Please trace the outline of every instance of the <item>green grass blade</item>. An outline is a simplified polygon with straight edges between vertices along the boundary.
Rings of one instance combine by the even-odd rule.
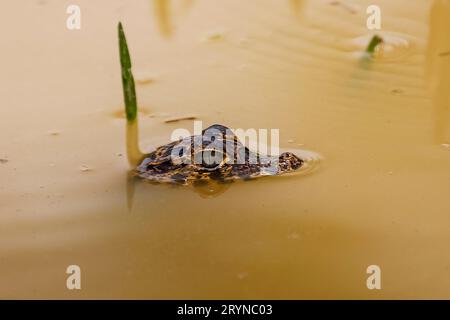
[[[373,55],[375,52],[376,47],[380,44],[383,43],[383,39],[379,36],[378,35],[374,35],[368,45],[365,51],[371,55]]]
[[[128,48],[125,35],[122,26],[121,22],[119,22],[118,26],[119,48],[122,77],[123,92],[124,96],[125,110],[127,120],[132,122],[135,121],[137,114],[137,101],[136,97],[135,84],[133,76],[131,69],[132,66]]]

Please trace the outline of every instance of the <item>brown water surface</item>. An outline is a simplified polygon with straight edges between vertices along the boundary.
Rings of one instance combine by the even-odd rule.
[[[374,33],[366,28],[366,8],[371,1],[334,1],[270,0],[91,1],[78,0],[82,15],[81,31],[66,30],[67,1],[9,1],[0,15],[2,35],[0,131],[0,238],[0,298],[450,298],[450,147],[450,4],[445,1],[377,1],[382,9],[382,30],[378,32],[385,40],[385,49],[371,61],[361,59],[362,52]],[[220,123],[233,128],[280,128],[281,147],[312,150],[323,156],[319,168],[307,175],[263,179],[232,184],[214,197],[207,197],[191,188],[128,182],[122,97],[116,26],[119,20],[124,23],[138,83],[141,146],[148,150],[167,142],[173,129],[183,127],[192,130],[192,120],[166,122],[173,117],[194,115],[206,125]],[[78,264],[82,271],[82,291],[66,290],[66,266]],[[366,289],[366,266],[378,264],[382,271],[382,291]],[[132,209],[128,210],[127,195],[134,186]]]

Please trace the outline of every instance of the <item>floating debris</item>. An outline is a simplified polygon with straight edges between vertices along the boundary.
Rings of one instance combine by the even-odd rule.
[[[392,89],[391,92],[393,94],[402,94],[404,91],[401,89]]]
[[[437,55],[441,56],[450,56],[450,51],[445,51],[447,52],[442,52]]]
[[[92,168],[86,165],[81,165],[80,167],[80,171],[84,172],[88,172],[93,170]]]
[[[184,120],[196,120],[197,118],[197,116],[193,115],[185,115],[187,116],[182,116],[170,118],[168,118],[164,120],[164,123],[172,123]]]
[[[5,158],[0,158],[0,162],[1,164],[5,164],[5,163],[9,162],[9,160]]]
[[[138,71],[134,73],[134,78],[137,84],[149,84],[154,82],[158,79],[160,75],[156,73],[148,72],[140,72]]]
[[[291,144],[292,143],[294,143],[294,140],[293,139],[290,139],[286,141]]]
[[[443,147],[446,148],[450,148],[450,144],[445,143],[440,145]]]
[[[213,30],[206,33],[202,38],[203,41],[215,41],[223,39],[225,37],[226,31],[222,29],[216,29],[218,30]]]
[[[60,131],[54,130],[51,130],[47,131],[47,134],[52,136],[56,136],[60,135]]]

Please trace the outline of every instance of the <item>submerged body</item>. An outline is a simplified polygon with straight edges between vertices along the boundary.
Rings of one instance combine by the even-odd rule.
[[[185,184],[192,182],[206,181],[211,180],[221,182],[225,182],[240,179],[245,180],[265,176],[278,175],[298,170],[305,162],[292,153],[286,152],[277,157],[266,156],[253,152],[242,144],[229,128],[221,125],[213,125],[204,130],[201,135],[193,136],[159,147],[154,151],[147,155],[137,168],[136,173],[139,177],[157,182],[169,182]]]

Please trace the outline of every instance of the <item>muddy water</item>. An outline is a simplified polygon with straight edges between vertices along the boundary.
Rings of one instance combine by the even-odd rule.
[[[67,1],[10,2],[1,13],[2,47],[0,169],[0,298],[450,298],[450,202],[447,195],[450,188],[450,40],[450,5],[445,1],[377,1],[382,9],[382,29],[379,33],[385,40],[385,49],[369,62],[360,57],[372,34],[365,26],[367,1],[299,1],[214,1],[198,0],[162,1],[83,1],[78,1],[82,15],[81,31],[66,30]],[[193,189],[128,181],[122,97],[116,33],[117,21],[123,21],[133,60],[139,100],[141,146],[148,150],[168,141],[173,129],[183,127],[192,130],[192,120],[165,123],[169,118],[193,116],[207,124],[220,123],[233,128],[280,128],[281,147],[312,150],[321,154],[320,168],[306,175],[274,178],[232,184],[212,197]],[[366,287],[366,268],[374,263],[382,269],[382,290],[369,291]],[[66,268],[73,263],[82,269],[82,290],[66,290]]]

